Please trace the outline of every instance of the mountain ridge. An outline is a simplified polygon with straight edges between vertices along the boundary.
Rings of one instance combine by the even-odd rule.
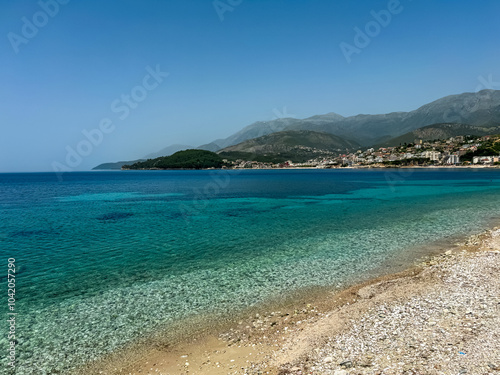
[[[362,114],[346,117],[339,115],[330,118],[331,112],[324,115],[317,115],[302,119],[289,118],[266,121],[259,121],[245,127],[236,133],[224,139],[219,139],[207,144],[199,146],[199,148],[210,147],[212,151],[233,145],[260,136],[284,130],[309,130],[334,134],[340,137],[355,140],[363,146],[372,146],[384,140],[396,137],[421,127],[438,123],[453,122],[484,126],[493,126],[500,122],[500,90],[484,90],[474,93],[453,94],[423,105],[412,111],[407,112],[397,111],[384,114]]]
[[[428,141],[436,139],[444,140],[450,138],[458,136],[482,136],[500,133],[500,126],[490,127],[484,127],[458,123],[442,123],[440,124],[434,124],[419,128],[395,138],[393,138],[387,141],[374,146],[374,148],[385,147],[391,147],[406,143],[413,143],[418,139],[424,141]]]
[[[268,121],[258,121],[246,126],[235,133],[225,138],[217,139],[209,143],[198,146],[197,148],[214,152],[236,145],[245,141],[266,135],[289,130],[306,130],[330,134],[359,143],[363,147],[370,147],[381,144],[417,129],[436,124],[450,123],[482,127],[487,128],[500,126],[500,90],[485,89],[477,92],[448,95],[423,105],[412,111],[397,111],[384,114],[361,114],[345,117],[334,112],[311,116],[304,119],[290,118],[280,118]],[[149,156],[158,155],[173,145]]]
[[[353,141],[347,140],[331,134],[318,132],[307,130],[288,130],[269,134],[242,142],[236,145],[230,146],[216,152],[221,156],[229,160],[244,160],[246,159],[266,162],[281,163],[289,160],[293,162],[303,162],[321,157],[329,157],[353,150],[359,148],[359,144]]]
[[[359,147],[359,144],[353,141],[347,140],[329,133],[324,133],[307,130],[288,130],[269,134],[260,137],[251,139],[232,146],[230,146],[218,151],[223,152],[238,151],[243,152],[260,153],[286,151],[295,147],[309,147],[332,152],[334,151],[341,152],[347,150],[351,150]]]

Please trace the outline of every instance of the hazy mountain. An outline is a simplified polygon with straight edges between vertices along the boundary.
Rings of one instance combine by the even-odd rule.
[[[193,147],[188,145],[174,144],[169,146],[168,146],[157,152],[152,153],[145,156],[144,159],[152,159],[160,157],[167,156],[171,155],[179,151],[190,149],[194,148]]]
[[[364,146],[369,146],[380,143],[422,127],[438,123],[462,123],[486,127],[500,125],[500,90],[483,90],[476,93],[467,93],[449,96],[442,98],[409,112],[395,112],[386,114],[370,115],[362,114],[346,118],[334,113],[313,116],[305,119],[281,119],[265,122],[257,122],[224,139],[219,139],[209,144],[198,147],[215,151],[222,148],[237,144],[249,139],[285,130],[309,130],[334,134],[343,138],[354,140]]]
[[[301,122],[302,120],[291,118],[279,118],[279,119],[268,121],[259,121],[247,126],[238,132],[227,138],[223,139],[218,139],[208,144],[205,144],[198,147],[199,149],[203,149],[211,151],[217,151],[225,147],[237,144],[247,140],[259,137],[265,135],[281,131],[293,125]]]
[[[92,170],[119,170],[121,169],[123,165],[128,165],[133,164],[137,162],[143,161],[145,159],[138,159],[140,160],[129,161],[125,161],[113,162],[103,163],[93,168]]]
[[[500,133],[500,126],[490,127],[485,127],[456,123],[444,123],[442,124],[435,124],[423,127],[407,133],[398,137],[392,139],[375,146],[378,147],[382,147],[397,146],[406,143],[414,143],[415,140],[422,139],[423,141],[439,139],[444,140],[452,137],[469,135],[476,136],[482,136],[492,134]]]
[[[500,124],[500,91],[490,90],[484,90],[477,93],[467,93],[445,97],[425,105],[411,112],[399,112],[377,115],[360,115],[349,117],[333,123],[325,123],[321,125],[312,125],[307,129],[327,132],[355,140],[365,146],[369,146],[425,126],[438,123],[450,122],[462,123],[487,127]],[[301,125],[294,128],[303,128]]]
[[[141,159],[130,161],[110,162],[101,164],[93,168],[93,170],[117,170],[121,169],[123,165],[130,165],[150,159],[154,159],[159,157],[168,156],[174,154],[174,153],[183,150],[190,149],[193,147],[191,146],[177,144],[175,144],[166,147],[159,151],[147,155]]]

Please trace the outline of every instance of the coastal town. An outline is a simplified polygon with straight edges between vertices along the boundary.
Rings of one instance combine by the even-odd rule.
[[[429,141],[416,138],[413,143],[405,143],[398,146],[362,149],[348,153],[335,152],[310,148],[311,147],[297,146],[301,149],[318,155],[318,156],[304,162],[294,162],[290,160],[280,163],[263,162],[248,160],[224,160],[227,169],[261,169],[284,168],[343,168],[347,167],[356,168],[416,167],[421,166],[427,167],[436,166],[500,166],[500,153],[494,150],[488,153],[484,151],[493,148],[484,146],[500,144],[500,136],[489,135],[484,137],[466,136],[451,137],[445,140],[435,140]]]

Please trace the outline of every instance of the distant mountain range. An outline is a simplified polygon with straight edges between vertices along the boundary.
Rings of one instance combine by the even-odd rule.
[[[229,137],[224,139],[218,139],[210,143],[199,146],[199,148],[209,150],[214,152],[230,146],[238,144],[247,140],[257,138],[265,135],[283,131],[286,130],[312,130],[305,124],[314,125],[312,124],[318,125],[335,122],[345,118],[338,114],[332,112],[324,115],[317,115],[303,120],[292,118],[281,118],[270,121],[258,121],[246,127]],[[304,125],[302,128],[298,125]]]
[[[257,137],[285,130],[309,130],[334,134],[340,137],[353,140],[366,147],[378,144],[425,126],[441,123],[457,123],[487,127],[500,125],[500,90],[483,90],[476,93],[467,93],[448,96],[437,100],[410,112],[395,112],[387,114],[371,115],[362,114],[349,117],[344,117],[335,113],[314,116],[304,119],[285,118],[266,122],[256,122],[242,129],[228,138],[216,140],[199,148],[215,151]]]
[[[193,146],[177,144],[175,144],[166,147],[159,151],[147,155],[142,159],[154,159],[159,157],[168,156],[180,151],[194,148]]]
[[[407,139],[423,138],[417,134],[429,134],[429,137],[438,138],[465,131],[475,131],[470,135],[479,135],[497,132],[500,125],[500,90],[483,90],[478,92],[447,96],[422,106],[414,111],[372,115],[361,114],[356,116],[344,117],[333,112],[304,119],[282,118],[270,121],[259,121],[247,126],[229,137],[222,139],[218,139],[210,143],[202,145],[197,148],[216,152],[252,139],[275,133],[286,131],[303,130],[336,135],[338,142],[346,142],[360,145],[360,147],[370,147],[378,145],[396,145]],[[179,150],[180,145],[173,145],[153,154],[147,155],[146,159],[156,156],[165,156]],[[432,126],[428,129],[421,129],[420,133],[412,133],[418,129]],[[258,147],[247,144],[240,147]],[[109,166],[114,163],[104,163]],[[166,152],[169,154],[159,155]]]
[[[147,155],[142,158],[137,160],[127,161],[113,162],[103,163],[93,168],[93,170],[119,170],[125,165],[131,165],[143,161],[150,159],[153,159],[164,156],[168,156],[182,150],[192,149],[194,147],[186,145],[174,144],[175,145],[168,146],[157,152],[152,153]]]
[[[143,161],[145,159],[137,159],[139,160],[127,161],[111,162],[103,163],[93,168],[92,170],[119,170],[125,165],[130,165],[139,162]]]

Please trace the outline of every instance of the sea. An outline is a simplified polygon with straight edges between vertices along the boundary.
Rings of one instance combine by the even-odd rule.
[[[170,327],[198,318],[229,320],[246,309],[281,300],[309,288],[340,288],[380,275],[409,267],[425,255],[426,246],[437,243],[451,243],[495,225],[500,217],[500,171],[496,169],[435,169],[238,170],[73,172],[64,174],[61,181],[55,173],[24,173],[0,174],[0,277],[2,281],[0,311],[4,317],[0,334],[0,373],[9,369],[9,313],[15,312],[15,374],[70,374],[77,368]],[[8,291],[8,263],[15,266],[15,295]]]

